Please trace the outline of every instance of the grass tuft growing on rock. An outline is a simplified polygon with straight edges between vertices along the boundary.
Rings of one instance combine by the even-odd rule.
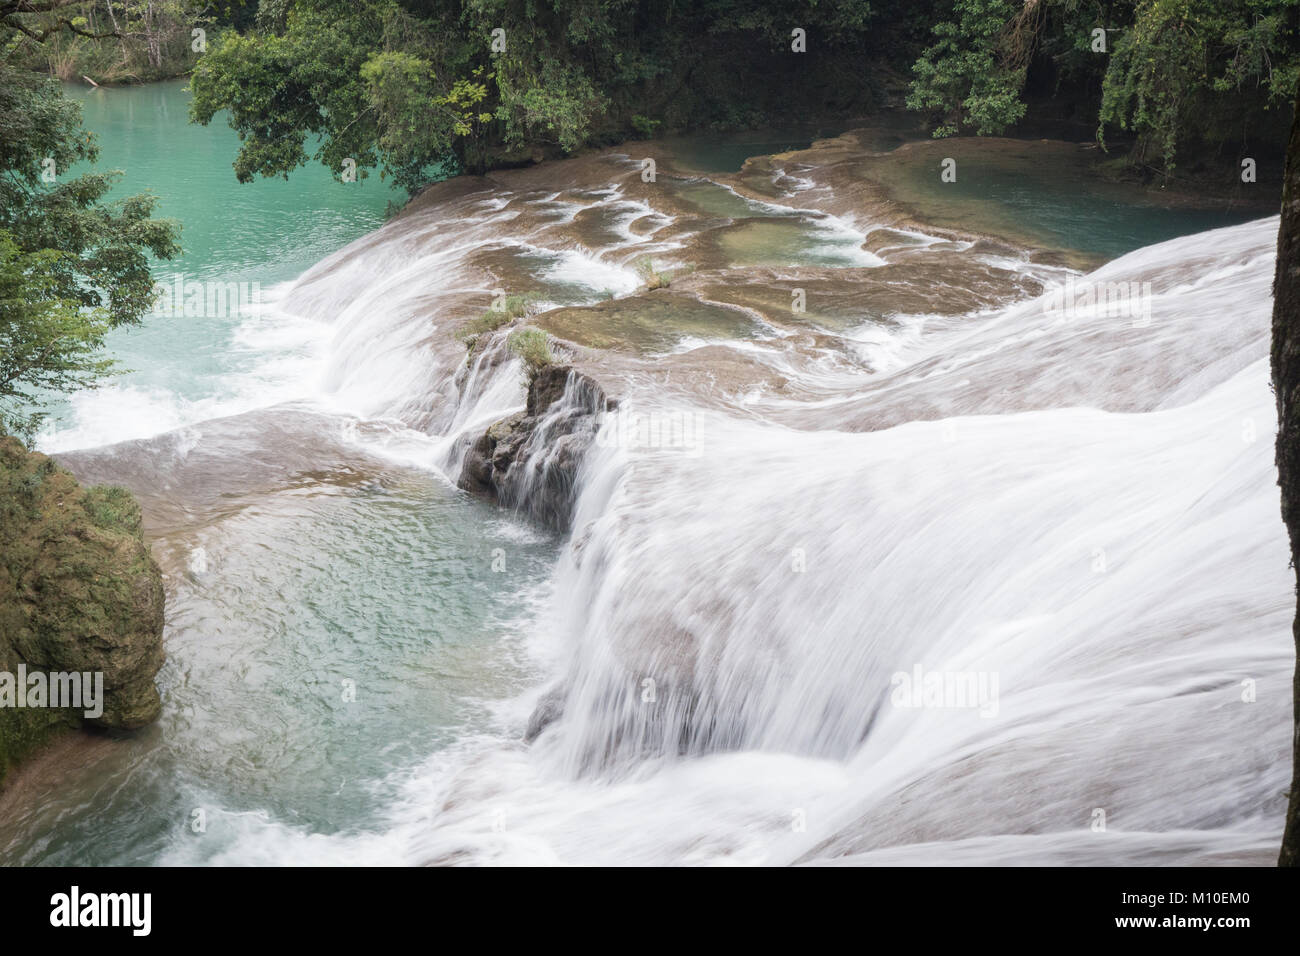
[[[128,490],[117,486],[94,486],[85,489],[83,508],[95,524],[106,529],[119,529],[134,532],[140,528],[141,516],[139,505]]]
[[[543,369],[555,363],[556,358],[550,347],[550,338],[547,333],[534,327],[525,326],[513,331],[507,341],[509,349],[524,362],[529,380]]]
[[[636,262],[635,269],[645,283],[647,290],[653,290],[670,287],[672,277],[671,273],[657,271],[652,260],[649,256],[642,258]]]
[[[534,292],[506,296],[500,309],[490,309],[479,317],[468,322],[456,333],[457,338],[466,344],[467,348],[472,352],[481,335],[493,332],[528,313],[532,303],[538,298]]]

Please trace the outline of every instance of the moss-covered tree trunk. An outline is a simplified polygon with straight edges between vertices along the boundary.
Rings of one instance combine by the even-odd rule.
[[[1279,418],[1277,457],[1283,518],[1289,531],[1292,560],[1300,582],[1300,94],[1298,90],[1296,110],[1288,148],[1274,289],[1271,364]],[[1299,660],[1293,683],[1293,776],[1279,866],[1300,866],[1300,720],[1300,664]],[[1292,633],[1300,653],[1300,614],[1297,614]]]

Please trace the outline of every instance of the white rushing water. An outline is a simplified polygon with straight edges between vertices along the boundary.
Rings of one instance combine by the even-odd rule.
[[[1045,214],[1071,250],[1018,249],[999,241],[933,236],[882,199],[862,169],[882,171],[874,147],[831,146],[708,178],[681,173],[666,154],[652,183],[632,156],[611,152],[434,185],[387,225],[286,279],[379,219],[377,201],[321,175],[315,192],[232,196],[184,184],[169,200],[195,231],[194,275],[264,282],[259,307],[115,331],[110,345],[132,372],[61,404],[38,443],[87,480],[127,484],[139,497],[168,592],[163,719],[125,740],[86,737],[72,757],[32,762],[28,793],[0,806],[0,862],[20,864],[1272,864],[1288,785],[1294,591],[1273,463],[1275,413],[1267,360],[1277,217],[1139,248],[1084,276],[1066,265],[1227,219],[1091,199],[1088,186],[1026,175],[1026,220]],[[456,334],[505,292],[534,296],[523,322],[547,329],[576,373],[530,437],[532,455],[504,496],[526,513],[550,466],[568,459],[600,422],[578,474],[567,537],[455,487],[471,442],[526,403],[522,364],[507,346],[508,323],[468,348]],[[595,402],[592,379],[618,406],[557,440]],[[1121,309],[1100,308],[1087,292],[1121,295]],[[208,185],[230,180],[224,151]],[[668,288],[646,289],[653,272],[672,273]],[[264,247],[240,229],[267,222]]]
[[[1166,242],[1125,256],[1080,281],[1150,283],[1150,297],[1122,314],[1042,298],[955,323],[899,323],[902,346],[858,329],[845,333],[891,355],[874,374],[854,381],[840,373],[816,403],[750,399],[746,413],[631,380],[585,464],[573,532],[526,643],[551,683],[497,705],[496,732],[465,738],[404,775],[383,831],[324,836],[251,816],[218,862],[709,863],[1103,863],[1269,862],[1278,836],[1287,779],[1293,593],[1273,463],[1274,408],[1266,364],[1276,218]],[[298,285],[298,303],[339,304],[331,373],[337,389],[365,391],[370,411],[416,420],[436,436],[427,460],[455,475],[457,435],[471,435],[520,403],[517,362],[455,364],[409,344],[421,335],[412,303],[454,294],[459,277],[453,236],[431,252],[380,246],[325,263]],[[668,447],[644,447],[627,421],[686,423]],[[428,393],[455,396],[451,409],[424,413],[410,403]],[[550,718],[529,744],[521,740],[538,701]]]

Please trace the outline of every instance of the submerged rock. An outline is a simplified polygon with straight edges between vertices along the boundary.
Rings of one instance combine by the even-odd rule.
[[[567,696],[567,688],[561,684],[549,689],[539,700],[530,716],[524,735],[524,743],[533,743],[547,727],[562,717]]]
[[[458,481],[459,487],[524,513],[552,529],[565,532],[570,528],[578,474],[584,454],[594,439],[601,413],[616,405],[593,379],[566,366],[550,365],[536,372],[529,385],[525,410],[493,423],[467,452]]]
[[[140,508],[128,492],[118,487],[84,487],[46,456],[28,451],[14,438],[0,437],[0,681],[6,677],[11,697],[20,668],[29,675],[59,673],[102,674],[102,714],[87,719],[85,707],[18,706],[16,700],[0,696],[0,783],[10,768],[60,730],[87,722],[104,728],[134,730],[157,719],[162,703],[153,679],[165,659],[162,644],[164,596],[161,574],[142,537]]]

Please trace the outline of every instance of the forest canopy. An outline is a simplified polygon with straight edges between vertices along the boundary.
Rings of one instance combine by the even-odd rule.
[[[1300,0],[921,0],[914,2],[711,0],[691,4],[648,0],[263,0],[250,30],[224,35],[193,73],[194,117],[204,123],[226,109],[245,141],[235,168],[240,177],[283,174],[312,157],[341,172],[344,158],[384,172],[411,188],[427,178],[429,167],[454,154],[463,168],[473,169],[669,129],[753,125],[877,109],[902,85],[906,105],[931,119],[935,135],[1005,133],[1043,101],[1093,127],[1102,142],[1131,141],[1133,161],[1171,170],[1183,147],[1221,149],[1261,131],[1281,141],[1300,66]]]
[[[1166,170],[1174,165],[1181,143],[1214,146],[1247,132],[1250,124],[1271,124],[1277,137],[1284,135],[1289,103],[1295,91],[1300,65],[1297,31],[1300,0],[1140,0],[1136,2],[1092,3],[1081,0],[954,0],[942,13],[934,28],[935,40],[917,58],[908,106],[942,117],[937,133],[1001,134],[1026,115],[1026,89],[1035,83],[1077,99],[1094,114],[1100,139],[1108,129],[1135,133],[1135,161],[1157,160]]]
[[[86,68],[109,79],[191,74],[194,120],[207,123],[224,112],[243,140],[234,168],[240,179],[286,174],[306,162],[320,161],[340,176],[377,170],[411,190],[454,169],[474,171],[672,130],[825,122],[865,116],[883,107],[906,105],[927,121],[935,135],[1006,133],[1039,119],[1069,120],[1133,163],[1167,173],[1191,156],[1231,151],[1261,137],[1281,148],[1300,69],[1300,0],[582,0],[0,0],[0,16],[18,59],[70,79]]]

